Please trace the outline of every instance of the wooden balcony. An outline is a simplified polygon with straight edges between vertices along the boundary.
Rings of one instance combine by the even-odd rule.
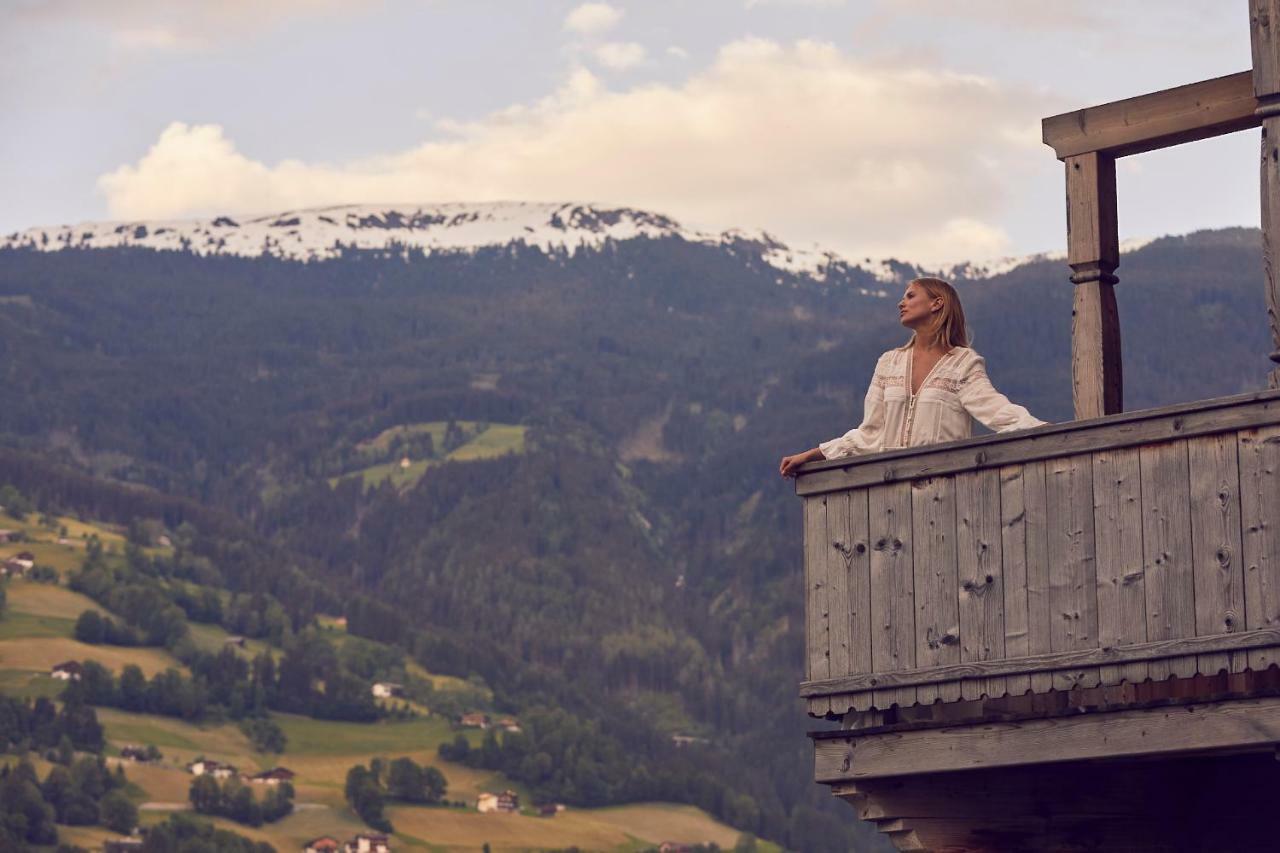
[[[1271,391],[1042,427],[1034,430],[813,464],[797,477],[797,491],[804,499],[807,671],[801,690],[811,715],[822,717],[914,706],[1265,669],[1280,658],[1280,392]]]
[[[800,688],[812,716],[843,720],[841,729],[813,732],[816,777],[904,850],[1180,850],[1269,849],[1275,844],[1270,822],[1256,818],[1266,793],[1280,782],[1280,626],[1280,391],[1270,391],[806,466],[796,483],[804,504],[808,676]]]

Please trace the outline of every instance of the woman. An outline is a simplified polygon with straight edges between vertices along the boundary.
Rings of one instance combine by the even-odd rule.
[[[997,432],[1029,428],[1045,423],[995,390],[986,375],[984,359],[968,347],[969,338],[959,297],[954,288],[942,279],[925,277],[912,280],[898,305],[901,323],[913,331],[905,346],[885,352],[879,359],[865,399],[863,422],[858,428],[810,450],[783,458],[779,469],[783,477],[794,476],[798,468],[807,462],[956,440],[971,436],[972,418]]]

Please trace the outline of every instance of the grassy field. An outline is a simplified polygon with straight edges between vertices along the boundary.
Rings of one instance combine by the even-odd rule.
[[[83,559],[88,537],[96,535],[108,551],[123,552],[127,540],[121,531],[109,525],[81,521],[73,517],[56,516],[53,527],[40,526],[36,513],[30,514],[22,521],[0,511],[0,528],[23,532],[26,541],[0,543],[0,561],[23,551],[32,552],[37,565],[55,569],[61,574],[79,567]],[[172,554],[172,548],[144,548],[145,553],[153,556]],[[66,531],[65,537],[60,533],[63,527]]]
[[[524,453],[526,429],[523,425],[485,424],[468,421],[457,421],[458,428],[472,435],[469,441],[447,454],[441,454],[447,422],[429,422],[397,426],[384,431],[374,438],[357,445],[357,449],[375,458],[388,452],[396,436],[404,438],[429,433],[437,452],[435,458],[411,460],[405,468],[399,459],[374,465],[329,479],[331,487],[344,478],[359,476],[366,490],[389,480],[396,489],[407,489],[416,484],[431,466],[445,460],[462,462],[494,458],[511,453]]]

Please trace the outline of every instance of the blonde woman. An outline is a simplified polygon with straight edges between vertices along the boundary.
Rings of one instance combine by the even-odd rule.
[[[941,279],[925,277],[912,280],[898,305],[901,324],[913,331],[905,346],[888,351],[879,358],[865,399],[862,425],[809,451],[784,457],[780,464],[780,475],[790,478],[803,463],[969,438],[974,418],[997,433],[1028,428],[1045,424],[995,390],[987,376],[984,359],[968,347],[969,337],[960,300],[953,286]]]

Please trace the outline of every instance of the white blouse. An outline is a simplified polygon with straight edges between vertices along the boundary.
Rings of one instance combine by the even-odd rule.
[[[973,418],[997,433],[1033,427],[1046,423],[1031,415],[1026,408],[1012,403],[994,388],[987,376],[984,359],[968,347],[955,347],[943,355],[925,378],[916,394],[910,394],[912,356],[910,348],[889,350],[880,357],[864,402],[863,420],[860,426],[835,439],[818,444],[825,459],[831,459],[963,439],[971,436]]]

